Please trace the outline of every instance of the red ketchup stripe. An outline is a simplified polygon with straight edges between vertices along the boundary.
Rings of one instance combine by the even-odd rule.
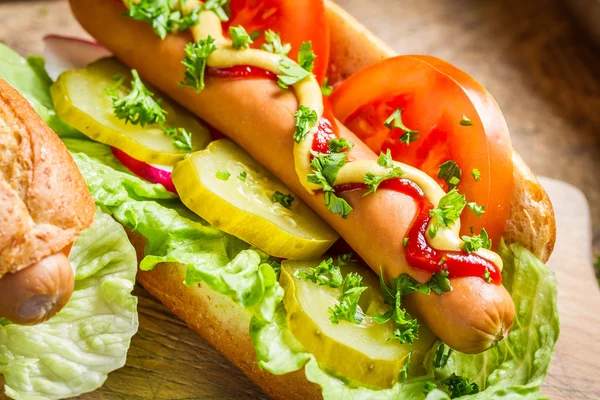
[[[257,67],[245,65],[236,66],[225,68],[206,68],[206,75],[208,76],[232,80],[243,79],[263,79],[278,80],[277,75],[269,71]]]

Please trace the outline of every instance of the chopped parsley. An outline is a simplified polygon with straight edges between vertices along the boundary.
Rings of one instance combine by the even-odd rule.
[[[380,277],[380,283],[384,298],[384,302],[390,307],[387,313],[374,317],[377,322],[381,324],[385,323],[391,320],[395,323],[395,329],[391,339],[397,340],[401,343],[411,345],[418,337],[419,324],[416,319],[412,318],[408,312],[403,308],[401,302],[402,296],[410,294],[417,291],[428,294],[429,292],[429,287],[425,285],[421,285],[413,279],[408,274],[403,274],[391,281],[391,287],[388,287],[381,272]]]
[[[477,384],[472,382],[467,378],[462,377],[453,373],[440,382],[441,384],[447,387],[451,398],[457,398],[466,395],[475,394],[479,392],[479,388]]]
[[[419,132],[414,130],[409,129],[402,121],[402,109],[398,108],[384,121],[384,125],[389,129],[392,130],[395,128],[401,129],[403,133],[399,138],[400,142],[408,146],[411,143],[417,140],[419,136]]]
[[[346,265],[350,264],[354,262],[353,258],[354,254],[352,253],[346,253],[337,256],[338,265]]]
[[[475,252],[482,248],[487,249],[491,249],[492,243],[488,236],[487,231],[483,228],[480,233],[481,234],[470,236],[472,237],[466,236],[462,236],[461,238],[464,242],[463,246],[463,250],[467,252]]]
[[[173,139],[173,145],[177,150],[193,151],[192,136],[185,128],[174,128],[166,126],[166,118],[167,112],[162,108],[160,99],[154,99],[153,94],[145,86],[141,80],[136,70],[132,70],[131,91],[121,99],[116,91],[123,83],[125,77],[121,76],[113,87],[106,89],[106,92],[112,100],[114,113],[117,118],[122,119],[134,125],[140,125],[143,127],[148,124],[157,124],[165,133]]]
[[[328,148],[330,152],[335,153],[339,153],[348,150],[352,149],[354,147],[354,143],[344,138],[333,138],[335,139],[330,139],[328,142]]]
[[[224,22],[229,20],[229,16],[226,10],[229,6],[229,0],[206,0],[202,7],[202,11],[212,11],[218,16],[220,20]]]
[[[469,202],[468,201],[467,206],[477,217],[481,217],[485,211],[485,206],[481,206],[479,205],[475,202]]]
[[[329,257],[329,259],[322,261],[317,267],[296,271],[297,276],[311,282],[324,286],[328,286],[334,288],[340,287],[344,280],[342,276],[340,268],[334,264],[333,259]]]
[[[488,283],[491,283],[492,281],[491,275],[489,270],[486,266],[486,268],[484,272],[484,277],[483,275],[484,280]]]
[[[326,76],[321,87],[321,91],[323,95],[327,97],[330,96],[333,90],[333,87],[328,84],[329,82],[329,78],[327,77]]]
[[[461,214],[466,204],[465,196],[459,193],[456,188],[453,189],[440,199],[438,206],[430,211],[430,215],[433,217],[428,232],[430,237],[434,238],[437,234],[439,227],[445,228],[454,225],[457,220],[459,220]]]
[[[229,29],[230,36],[232,40],[232,47],[235,49],[246,49],[250,47],[248,46],[254,42],[251,37],[244,28],[244,27],[240,25],[236,27],[231,26]]]
[[[324,193],[324,203],[328,210],[334,214],[342,216],[342,218],[346,218],[349,213],[353,211],[352,207],[342,198],[335,195],[333,185],[339,171],[346,163],[346,153],[331,153],[327,154],[319,153],[313,153],[313,158],[310,163],[313,170],[313,174],[309,174],[307,178],[308,182],[316,184],[321,186]]]
[[[463,113],[463,115],[460,122],[459,122],[461,126],[472,126],[473,124],[471,120],[465,115]]]
[[[403,246],[406,247],[408,245],[409,239],[410,238],[406,237],[403,240]]]
[[[192,135],[184,128],[175,128],[163,127],[164,132],[169,136],[173,138],[173,146],[180,150],[193,151]]]
[[[131,91],[121,99],[116,91],[122,84],[125,77],[121,77],[113,87],[106,89],[106,92],[112,100],[114,113],[116,117],[132,124],[144,126],[147,124],[162,124],[166,122],[166,116],[167,112],[161,107],[161,100],[155,100],[152,93],[145,86],[141,80],[137,72],[134,68],[131,72],[133,78],[131,82]]]
[[[316,57],[315,53],[312,50],[312,41],[303,42],[300,47],[298,55],[298,64],[304,69],[309,72],[313,72],[314,64]]]
[[[444,180],[447,184],[449,190],[456,188],[460,182],[462,175],[462,171],[459,167],[456,162],[452,160],[448,160],[439,166],[439,171],[437,177]]]
[[[310,109],[304,105],[300,105],[298,111],[294,114],[295,122],[295,126],[294,139],[297,144],[303,140],[304,140],[313,127],[317,124],[318,120],[318,116],[315,110]]]
[[[281,204],[284,208],[289,209],[291,210],[293,201],[294,201],[294,197],[292,195],[283,193],[278,191],[277,191],[272,194],[271,200],[273,203],[277,203]]]
[[[344,277],[342,295],[339,300],[339,303],[329,309],[331,323],[337,324],[343,320],[359,324],[364,318],[364,314],[357,312],[358,304],[361,295],[368,287],[363,285],[363,278],[357,272],[350,272]]]
[[[248,175],[246,171],[243,171],[238,175],[238,179],[242,181],[245,181],[247,177],[247,175]]]
[[[280,72],[281,72],[278,76],[278,85],[285,89],[301,81],[311,75],[311,72],[307,71],[301,66],[290,59],[286,57],[282,57],[279,63]]]
[[[448,292],[452,291],[452,287],[448,278],[449,273],[447,268],[442,268],[439,272],[435,272],[431,277],[427,284],[431,290],[438,295]],[[446,262],[443,258],[444,262],[440,265],[442,265]]]
[[[377,190],[379,185],[385,180],[397,178],[401,177],[404,173],[400,167],[393,167],[386,175],[382,176],[378,176],[371,172],[367,172],[364,178],[364,182],[367,186],[369,190],[363,195],[363,197],[371,194],[375,194]]]
[[[231,174],[230,172],[224,169],[222,169],[216,172],[216,178],[223,181],[227,181],[230,178]]]
[[[198,41],[194,43],[188,43],[185,48],[186,54],[182,62],[186,69],[184,76],[184,80],[180,85],[193,87],[197,92],[201,92],[205,88],[204,77],[208,57],[216,50],[215,39],[209,35],[206,39]]]
[[[479,181],[481,177],[481,173],[480,173],[479,169],[475,168],[471,171],[472,176],[475,181]]]
[[[434,367],[439,369],[445,367],[447,364],[451,356],[454,351],[452,348],[448,347],[448,351],[446,353],[445,349],[446,345],[443,343],[441,343],[436,350],[434,358],[434,364],[433,362]]]
[[[387,149],[386,153],[381,152],[379,158],[378,156],[377,164],[381,166],[387,168],[391,168],[395,165],[392,158],[390,149]]]
[[[291,50],[291,45],[288,43],[282,44],[280,36],[272,30],[266,30],[265,33],[265,39],[266,43],[262,45],[262,49],[269,52],[280,55],[285,57]]]
[[[163,40],[169,32],[183,31],[197,24],[198,22],[198,16],[200,9],[195,9],[184,16],[180,10],[174,10],[172,4],[175,3],[171,0],[126,0],[127,12],[124,14],[135,20],[149,23],[152,27],[155,33]]]

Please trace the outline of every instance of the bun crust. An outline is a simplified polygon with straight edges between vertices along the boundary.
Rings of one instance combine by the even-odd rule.
[[[14,273],[34,264],[70,245],[81,230],[90,226],[93,221],[95,210],[94,202],[76,165],[62,142],[37,114],[26,100],[4,80],[0,79],[0,278],[7,273]]]

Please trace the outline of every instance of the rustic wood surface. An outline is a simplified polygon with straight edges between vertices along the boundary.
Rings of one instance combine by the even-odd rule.
[[[597,377],[600,362],[594,355],[600,354],[596,338],[600,337],[600,293],[595,285],[591,264],[592,226],[595,250],[600,252],[600,180],[597,175],[600,170],[600,54],[571,21],[560,3],[550,0],[513,0],[480,2],[476,0],[338,0],[340,4],[400,53],[425,53],[442,57],[477,77],[493,94],[507,118],[515,147],[536,173],[569,182],[582,190],[592,205],[591,216],[585,199],[577,189],[554,181],[545,182],[557,211],[558,227],[557,248],[549,264],[556,272],[560,283],[559,299],[562,331],[555,358],[543,391],[553,399],[600,399],[600,383]],[[236,369],[141,288],[135,291],[140,297],[140,331],[134,339],[126,367],[112,374],[102,390],[81,397],[87,399],[239,399],[263,398],[262,394]],[[50,32],[80,36],[85,35],[70,15],[65,1],[0,1],[0,39],[23,54],[39,53],[42,49],[41,37]]]

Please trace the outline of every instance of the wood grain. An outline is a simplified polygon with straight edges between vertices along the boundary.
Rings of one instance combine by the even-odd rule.
[[[600,292],[595,285],[591,268],[591,231],[593,226],[596,250],[600,252],[600,183],[597,176],[600,167],[600,55],[576,28],[556,0],[532,0],[525,2],[514,0],[480,2],[476,0],[339,0],[340,4],[400,53],[426,53],[444,58],[475,76],[492,92],[506,116],[516,148],[537,173],[568,181],[582,189],[592,204],[592,225],[587,202],[576,188],[552,181],[544,181],[557,212],[558,232],[557,248],[548,265],[555,270],[560,284],[559,297],[562,333],[543,393],[554,399],[600,399],[599,382],[595,375],[600,368],[600,362],[593,354],[600,354],[596,340],[600,335]],[[140,287],[135,290],[140,299],[140,332],[134,338],[126,367],[111,374],[103,389],[80,397],[86,399],[260,399],[266,397],[235,368]],[[41,53],[43,35],[51,32],[81,36],[86,36],[71,16],[64,0],[1,3],[0,8],[0,40],[24,54]]]

